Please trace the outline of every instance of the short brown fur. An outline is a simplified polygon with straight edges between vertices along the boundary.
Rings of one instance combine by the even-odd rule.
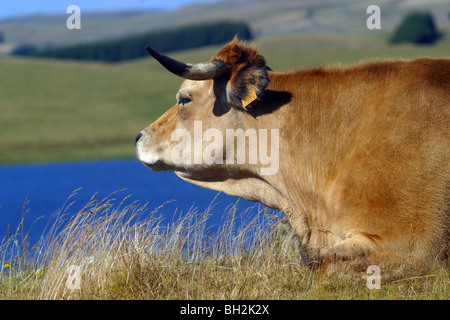
[[[267,72],[267,83],[259,86],[259,100],[252,104],[248,112],[227,100],[225,96],[235,89],[238,95],[250,88],[237,90],[233,86],[236,77],[242,82],[239,86],[258,86],[261,79],[249,73],[245,81],[237,72],[250,65],[265,67],[265,59],[254,50],[234,41],[222,49],[214,58],[222,59],[229,68],[228,74],[218,79],[195,83],[186,81],[179,90],[197,95],[188,107],[173,106],[174,110],[183,110],[183,120],[178,116],[179,112],[171,111],[144,131],[154,143],[170,140],[169,133],[152,134],[162,121],[192,129],[192,119],[202,120],[211,127],[223,130],[229,128],[280,129],[280,165],[278,173],[272,176],[262,176],[257,173],[257,165],[227,165],[173,166],[168,158],[160,157],[166,169],[173,170],[185,180],[201,186],[262,203],[284,211],[300,240],[303,259],[306,263],[328,273],[366,270],[369,265],[378,265],[386,278],[425,273],[437,266],[445,265],[450,251],[450,60],[421,58],[410,61],[384,61],[368,63],[345,68],[316,69],[287,73]],[[149,143],[138,147],[138,155],[151,149]],[[218,116],[213,112],[218,106],[227,111]]]

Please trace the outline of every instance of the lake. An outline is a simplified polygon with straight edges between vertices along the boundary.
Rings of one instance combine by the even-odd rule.
[[[114,193],[110,198],[116,199],[117,206],[126,196],[125,204],[139,201],[143,204],[147,203],[150,211],[168,201],[174,200],[157,211],[168,217],[170,222],[175,212],[188,212],[194,205],[201,213],[208,207],[217,195],[212,215],[207,223],[215,229],[219,227],[227,206],[234,204],[238,199],[225,194],[195,186],[184,181],[171,172],[154,172],[148,169],[137,160],[104,160],[96,161],[43,164],[17,165],[0,166],[0,241],[8,232],[8,228],[14,233],[22,218],[22,212],[28,211],[25,215],[24,232],[30,231],[30,244],[38,240],[51,216],[62,207],[75,190],[81,188],[68,202],[76,201],[67,209],[70,213],[75,214],[88,203],[92,196],[96,194],[95,198],[100,200]],[[261,205],[241,199],[238,200],[239,212],[251,207],[255,207],[252,211],[257,212]],[[29,201],[23,210],[27,199]]]

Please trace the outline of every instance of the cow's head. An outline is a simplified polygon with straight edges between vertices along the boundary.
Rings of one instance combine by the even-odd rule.
[[[256,128],[255,124],[256,118],[248,110],[262,97],[269,82],[268,71],[263,57],[253,48],[242,45],[236,39],[223,47],[208,63],[189,64],[177,61],[147,47],[148,52],[169,71],[185,79],[176,95],[177,103],[156,121],[139,133],[136,139],[136,155],[145,165],[155,171],[170,170],[185,178],[200,180],[216,179],[226,179],[234,175],[256,175],[260,166],[259,159],[254,160],[251,151],[252,135],[260,133],[256,130],[250,133],[249,128]],[[244,133],[245,146],[239,143],[238,133]],[[242,161],[242,146],[245,150],[245,162]],[[233,133],[229,130],[234,130],[235,137],[229,137]],[[232,138],[235,143],[230,143]]]

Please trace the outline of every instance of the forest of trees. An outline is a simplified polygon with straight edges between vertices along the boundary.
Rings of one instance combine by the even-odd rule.
[[[110,62],[114,62],[142,57],[149,55],[145,49],[146,45],[150,45],[158,51],[165,52],[181,50],[198,47],[225,43],[233,39],[234,35],[238,35],[240,39],[247,40],[252,38],[251,30],[247,24],[243,22],[220,21],[213,23],[206,23],[194,25],[190,25],[171,29],[155,31],[143,34],[129,36],[121,39],[108,40],[85,44],[80,44],[66,47],[49,49],[36,52],[31,51],[26,53],[34,56],[66,59],[103,61]]]
[[[403,20],[397,28],[394,33],[389,42],[394,44],[398,43],[407,42],[417,44],[433,44],[443,36],[437,29],[432,14],[429,12],[412,12],[405,16]]]

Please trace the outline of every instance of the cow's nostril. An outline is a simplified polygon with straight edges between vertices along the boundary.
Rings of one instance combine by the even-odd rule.
[[[142,136],[142,135],[141,131],[136,137],[135,142],[136,145],[137,143]]]

